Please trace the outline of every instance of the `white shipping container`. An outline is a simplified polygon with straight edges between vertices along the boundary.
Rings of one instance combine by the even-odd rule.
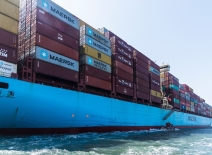
[[[11,77],[12,72],[13,73],[17,73],[17,64],[10,63],[2,60],[0,60],[0,76]]]

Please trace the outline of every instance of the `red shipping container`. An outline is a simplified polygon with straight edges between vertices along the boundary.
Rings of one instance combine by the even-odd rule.
[[[180,104],[178,104],[174,103],[174,108],[180,109]]]
[[[62,79],[64,79],[70,81],[77,82],[77,84],[79,80],[78,73],[78,72],[71,70],[49,63],[36,59],[34,59],[34,61],[33,70],[37,73],[38,73],[50,76],[55,77]]]
[[[12,63],[16,64],[17,62],[17,49],[11,48],[5,46],[0,44],[0,60],[6,61]]]
[[[96,78],[98,78],[106,81],[111,82],[111,74],[102,70],[98,69],[88,65],[82,65],[84,66],[80,66],[80,71],[83,75],[87,75],[92,76]]]
[[[62,21],[59,19],[55,17],[43,10],[37,7],[32,13],[32,18],[33,20],[38,19],[43,22],[44,22],[49,25],[68,35],[78,40],[79,40],[80,36],[79,38],[79,30],[78,30]]]
[[[115,60],[122,62],[124,64],[125,64],[130,67],[133,68],[133,62],[126,58],[120,54],[118,53],[116,53],[112,55],[112,59]]]
[[[117,85],[116,84],[116,88],[114,89],[116,89],[116,93],[117,93],[129,96],[133,96],[133,89],[128,88],[123,86]]]
[[[123,77],[123,78],[132,82],[133,82],[133,75],[124,71],[121,69],[117,68],[113,68],[113,74],[119,77]]]
[[[133,68],[130,67],[126,65],[119,61],[115,60],[113,62],[113,66],[117,68],[121,69],[133,75]]]
[[[133,89],[133,82],[123,79],[125,78],[119,77],[116,76],[115,79],[115,84],[118,85],[126,87]]]
[[[151,78],[156,80],[159,81],[160,81],[160,76],[157,75],[151,72],[149,74]]]
[[[106,90],[111,91],[111,82],[105,81],[91,76],[85,75],[85,85],[86,85],[102,89]]]
[[[126,58],[127,58],[132,61],[133,59],[133,54],[127,50],[125,50],[117,45],[112,45],[111,49],[113,54],[118,53],[122,55]]]
[[[155,79],[151,78],[150,83],[160,87],[160,80]]]
[[[35,20],[32,25],[32,29],[31,31],[32,33],[30,34],[35,34],[36,32],[43,35],[47,37],[63,44],[72,48],[76,50],[79,50],[79,42],[78,40],[73,38],[58,30],[50,26],[49,26],[43,22],[38,20]]]
[[[139,91],[137,91],[137,98],[140,99],[148,100],[149,102],[149,96],[150,98],[149,94],[144,93]]]
[[[57,53],[67,57],[70,58],[71,58],[78,61],[79,59],[79,53],[78,51],[71,48],[60,43],[46,37],[37,33],[36,36],[33,36],[31,46],[36,45],[44,48]]]
[[[149,88],[149,82],[148,82],[144,80],[139,78],[135,78],[135,83],[145,87],[148,88]]]
[[[146,81],[149,81],[149,76],[142,73],[138,71],[133,72],[135,73],[135,77],[140,78]]]
[[[6,31],[2,29],[0,29],[0,44],[7,46],[11,48],[18,48],[18,35],[16,35],[12,33]]]

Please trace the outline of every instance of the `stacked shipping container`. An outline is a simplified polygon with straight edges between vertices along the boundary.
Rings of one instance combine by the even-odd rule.
[[[161,92],[160,79],[160,66],[157,65],[157,64],[150,60],[149,63],[149,69],[150,81],[151,97],[151,101],[157,103],[161,103],[161,94],[160,90]]]
[[[78,83],[79,62],[79,22],[77,18],[53,2],[49,0],[41,1],[43,0],[22,0],[20,6],[20,13],[19,36],[19,45],[18,58],[20,64],[26,63],[29,57],[33,59],[32,64],[27,63],[27,68],[22,68],[22,79],[25,80],[37,82],[46,82],[51,81],[47,84],[55,84],[57,80],[58,86],[62,79]],[[55,10],[60,11],[64,16],[58,15]],[[66,85],[65,81],[62,85]],[[27,75],[26,77],[23,75]]]
[[[18,30],[19,10],[19,1],[17,0],[13,0],[9,1],[5,0],[1,0],[0,3],[0,76],[12,77],[16,77],[17,69],[17,60],[18,34]]]
[[[111,91],[111,57],[110,40],[93,28],[84,22],[82,20],[80,23],[81,27],[80,28],[80,69],[81,75],[80,80],[80,84],[83,85],[94,87],[104,90]]]
[[[134,92],[133,87],[134,89],[133,82],[133,56],[131,47],[123,40],[119,37],[110,31],[105,32],[105,36],[109,39],[110,39],[111,44],[112,56],[112,92],[113,96],[115,96],[119,98],[127,98],[132,99],[134,95]]]
[[[179,109],[180,109],[179,90],[179,79],[172,75],[171,73],[167,72],[161,72],[161,82],[162,84],[165,88],[165,92],[171,99],[171,106],[172,104],[174,108]]]
[[[180,103],[180,107],[182,111],[186,111],[186,106],[185,99],[186,101],[185,91],[185,87],[183,85],[179,84],[179,97]]]

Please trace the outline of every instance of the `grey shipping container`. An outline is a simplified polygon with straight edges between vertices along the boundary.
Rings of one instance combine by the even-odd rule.
[[[110,48],[111,46],[110,40],[109,39],[105,37],[96,30],[92,28],[87,25],[84,25],[80,27],[80,37],[84,37],[82,36],[87,35],[100,42]]]
[[[80,55],[80,62],[81,66],[83,64],[87,64],[94,67],[102,70],[106,72],[111,73],[111,66],[103,62],[98,60],[86,55],[82,55],[81,57]]]
[[[67,11],[63,8],[58,5],[52,1],[50,0],[37,0],[33,2],[35,3],[31,5],[33,5],[32,11],[37,6],[42,9],[43,9],[57,18],[61,20],[75,28],[79,30],[79,22],[78,18],[74,16],[74,15]]]
[[[92,38],[86,35],[85,35],[81,37],[80,40],[80,45],[81,45],[85,44],[90,46],[95,49],[109,56],[111,56],[111,49],[108,47],[99,42]]]
[[[43,48],[36,46],[36,52],[35,52],[33,57],[34,57],[43,61],[44,61],[60,66],[71,70],[78,71],[79,71],[79,62],[64,56],[58,54]]]

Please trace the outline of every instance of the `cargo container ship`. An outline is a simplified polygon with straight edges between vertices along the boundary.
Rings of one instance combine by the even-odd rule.
[[[115,34],[106,28],[96,29],[59,6],[50,0],[20,0],[1,0],[0,5],[0,108],[0,133],[41,134],[58,133],[104,132],[159,129],[163,127],[169,122],[178,128],[203,128],[210,127],[212,122],[212,108],[187,85],[179,83],[179,79],[170,73],[170,66],[166,64],[159,66],[146,56],[131,46],[125,41]]]

